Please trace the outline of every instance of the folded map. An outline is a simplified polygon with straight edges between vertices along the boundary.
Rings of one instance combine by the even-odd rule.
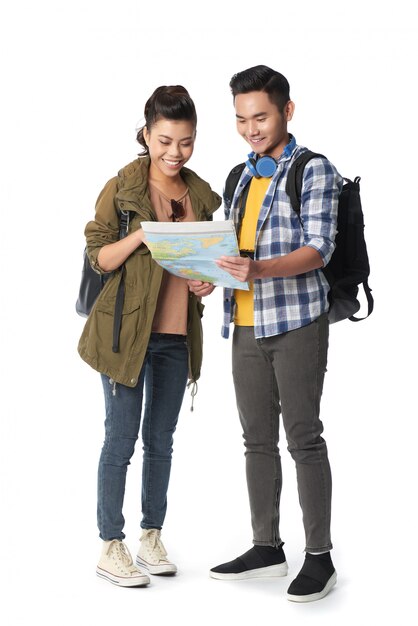
[[[178,222],[163,222],[143,221],[141,225],[145,234],[147,246],[150,250],[154,260],[165,269],[171,273],[183,278],[209,282],[215,285],[245,290],[249,289],[248,283],[239,281],[234,278],[227,272],[218,267],[215,261],[223,255],[230,256],[239,256],[238,244],[234,226],[232,221]]]

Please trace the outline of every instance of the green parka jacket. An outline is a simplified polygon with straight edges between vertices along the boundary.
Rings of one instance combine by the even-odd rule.
[[[147,247],[143,243],[125,260],[125,295],[118,353],[112,352],[113,319],[116,295],[121,276],[121,270],[115,271],[102,290],[87,320],[78,345],[79,355],[94,369],[108,376],[118,383],[133,387],[137,384],[148,344],[162,277],[163,269],[153,260]],[[108,181],[97,200],[95,220],[88,223],[85,230],[88,256],[93,268],[101,274],[97,259],[100,248],[119,239],[119,221],[118,210],[131,211],[129,233],[139,229],[142,221],[156,221],[156,215],[151,205],[147,182],[150,157],[140,157],[122,169],[117,176]],[[204,307],[193,294],[189,294],[187,340],[189,355],[189,378],[193,383],[200,377],[203,340],[201,318]],[[181,175],[188,187],[192,206],[197,221],[212,219],[212,214],[221,204],[221,197],[210,189],[210,185],[187,168],[182,168]]]

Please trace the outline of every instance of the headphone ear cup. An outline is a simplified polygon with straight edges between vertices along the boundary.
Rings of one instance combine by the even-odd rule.
[[[277,162],[273,157],[267,156],[257,158],[257,160],[251,157],[246,161],[246,165],[250,171],[253,177],[258,178],[262,177],[269,178],[273,176],[277,168]]]
[[[256,168],[259,176],[262,177],[269,178],[273,176],[277,168],[277,163],[273,157],[268,156],[264,156],[257,160],[256,164]]]
[[[249,158],[246,163],[246,165],[254,177],[259,178],[260,176],[259,172],[258,174],[257,166],[256,162],[254,158]]]

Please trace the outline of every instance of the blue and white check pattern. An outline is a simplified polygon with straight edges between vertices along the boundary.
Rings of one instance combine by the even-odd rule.
[[[338,201],[344,180],[332,164],[325,157],[314,157],[305,167],[302,187],[300,220],[292,207],[285,189],[288,171],[294,160],[308,148],[297,146],[293,136],[278,161],[278,166],[269,186],[260,211],[257,225],[254,258],[258,260],[269,259],[285,255],[303,246],[310,246],[319,251],[325,266],[329,261],[335,247]],[[254,329],[256,338],[271,337],[307,325],[328,310],[328,282],[320,269],[293,277],[258,279],[254,280]],[[243,190],[252,178],[249,168],[245,167],[232,199],[231,208],[225,207],[225,217],[233,221],[238,233],[240,217],[239,199]],[[228,338],[229,327],[234,317],[234,293],[232,289],[224,289],[224,319],[221,336]]]

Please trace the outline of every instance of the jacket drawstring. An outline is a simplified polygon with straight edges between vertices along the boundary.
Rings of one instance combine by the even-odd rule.
[[[198,386],[196,381],[190,381],[187,386],[189,389],[190,385],[192,387],[191,391],[191,395],[192,401],[190,411],[193,412],[194,410],[194,399],[197,394],[198,390]]]
[[[109,380],[109,383],[112,387],[112,395],[115,396],[116,396],[116,387],[117,383],[111,377]]]

